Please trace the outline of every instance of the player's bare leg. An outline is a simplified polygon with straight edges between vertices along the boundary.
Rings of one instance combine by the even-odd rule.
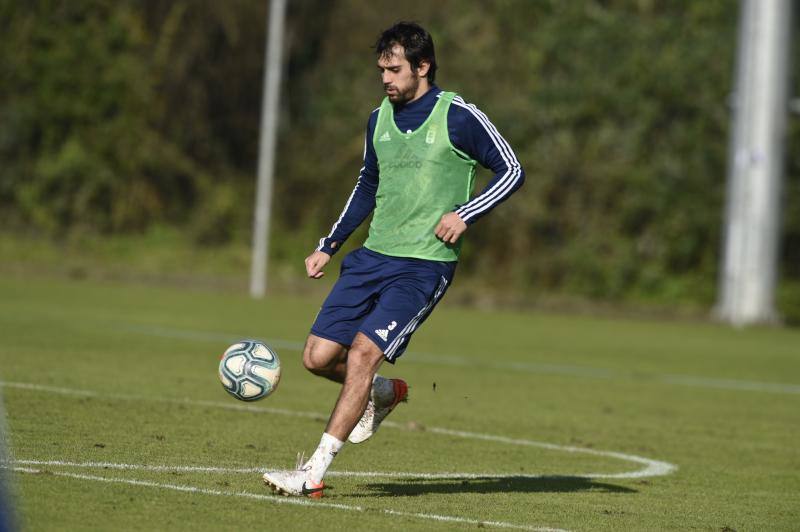
[[[264,474],[264,482],[279,494],[321,497],[324,487],[323,476],[346,440],[358,443],[370,437],[397,403],[406,398],[407,388],[405,382],[398,379],[385,379],[376,375],[377,370],[384,360],[383,353],[377,345],[365,335],[358,333],[349,350],[334,342],[310,335],[304,351],[304,366],[314,373],[336,381],[341,378],[344,384],[319,445],[310,459],[304,464],[298,464],[298,469],[293,471],[270,471]]]
[[[346,377],[338,399],[326,428],[326,433],[340,440],[345,441],[365,411],[372,387],[373,378],[384,359],[382,350],[370,339],[362,333],[358,333],[347,355],[346,366]]]
[[[346,367],[348,355],[348,351],[346,347],[336,342],[311,334],[309,334],[304,348],[303,357],[303,363],[305,368],[316,375],[324,377],[335,382],[341,383],[345,383]]]
[[[373,378],[383,359],[383,352],[369,339],[359,332],[347,353],[345,362],[336,354],[336,350],[316,337],[309,337],[306,350],[313,368],[323,376],[333,379],[341,375],[341,364],[347,365],[344,369],[345,377],[341,392],[320,443],[310,460],[293,471],[269,471],[264,474],[264,482],[279,494],[291,495],[321,497],[324,487],[322,479],[330,464],[361,417],[369,399]],[[313,345],[324,347],[315,351]],[[307,358],[304,352],[304,365]]]
[[[344,439],[338,439],[326,433],[322,438],[318,447],[311,459],[306,464],[298,463],[297,470],[287,470],[267,471],[263,476],[264,482],[277,493],[285,495],[304,496],[315,498],[322,497],[324,488],[322,477],[336,454],[342,447]],[[307,339],[303,354],[303,366],[314,374],[344,384],[347,371],[348,349],[339,343],[310,334]]]
[[[345,382],[325,432],[342,442],[346,439],[352,443],[362,443],[371,437],[378,429],[384,418],[396,407],[398,403],[407,399],[407,384],[402,379],[386,379],[376,374],[378,368],[384,359],[382,350],[368,337],[358,332],[347,356]]]

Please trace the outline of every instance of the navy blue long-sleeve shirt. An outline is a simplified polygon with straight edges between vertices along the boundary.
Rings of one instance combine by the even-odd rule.
[[[448,130],[451,143],[486,168],[490,169],[494,175],[482,192],[463,205],[457,207],[455,211],[468,226],[472,224],[505,200],[523,184],[526,175],[510,146],[485,115],[472,104],[465,102],[460,96],[456,96],[447,112]],[[333,255],[350,235],[374,209],[379,180],[378,160],[372,141],[379,109],[375,109],[369,117],[365,138],[364,163],[356,184],[340,216],[327,236],[320,239],[318,250]],[[394,112],[395,123],[400,130],[411,132],[421,126],[433,109],[442,90],[433,85],[429,91],[415,101],[401,105],[395,105]]]

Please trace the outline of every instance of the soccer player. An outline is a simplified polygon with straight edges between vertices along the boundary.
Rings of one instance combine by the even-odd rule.
[[[384,360],[394,364],[407,347],[412,335],[432,311],[452,282],[464,231],[508,197],[524,182],[524,172],[513,151],[484,113],[452,92],[443,91],[434,84],[437,66],[431,34],[415,23],[400,22],[383,32],[376,42],[377,64],[386,96],[380,107],[370,114],[365,139],[364,164],[354,189],[330,234],[320,240],[319,246],[305,261],[308,277],[318,280],[335,252],[370,213],[374,213],[365,245],[344,257],[339,278],[317,316],[302,353],[304,366],[313,373],[342,384],[341,391],[318,447],[307,463],[299,463],[296,470],[270,471],[263,475],[264,483],[283,495],[322,497],[323,476],[346,440],[358,444],[373,436],[385,417],[401,402],[406,400],[408,387],[403,380],[382,378],[376,372]],[[470,200],[477,163],[495,172],[493,177],[482,192]]]

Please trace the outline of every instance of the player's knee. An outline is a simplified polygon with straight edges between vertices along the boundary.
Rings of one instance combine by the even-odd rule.
[[[352,371],[368,374],[374,374],[383,359],[383,355],[380,351],[358,343],[354,343],[349,352],[347,362],[348,374]]]
[[[325,374],[331,370],[337,363],[341,355],[341,351],[331,350],[329,346],[325,346],[310,337],[304,348],[303,355],[303,365],[309,371],[315,374]]]
[[[303,353],[303,366],[309,371],[313,373],[317,372],[326,368],[326,364],[323,363],[323,357],[319,355],[319,350],[315,350],[313,346],[307,344]]]

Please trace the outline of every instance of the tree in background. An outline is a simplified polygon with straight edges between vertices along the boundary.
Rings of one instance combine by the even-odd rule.
[[[721,0],[702,2],[605,1],[451,0],[445,3],[338,0],[303,0],[290,3],[284,98],[275,186],[274,261],[294,260],[305,255],[338,216],[354,184],[361,162],[366,118],[382,97],[370,47],[379,30],[400,19],[420,20],[434,33],[440,63],[439,84],[481,104],[516,149],[530,179],[509,208],[475,225],[469,234],[462,274],[497,281],[490,291],[506,286],[521,294],[558,293],[609,299],[642,297],[712,303],[720,244],[737,10]],[[177,227],[202,246],[248,241],[257,150],[266,5],[262,2],[43,0],[24,3],[0,0],[2,83],[0,87],[0,219],[6,227],[23,227],[40,234],[141,232],[158,223]],[[784,222],[783,279],[799,283],[800,216],[789,207]],[[787,206],[800,199],[798,150],[789,150]],[[509,237],[497,242],[499,226],[514,227]],[[790,147],[800,133],[794,120]]]

